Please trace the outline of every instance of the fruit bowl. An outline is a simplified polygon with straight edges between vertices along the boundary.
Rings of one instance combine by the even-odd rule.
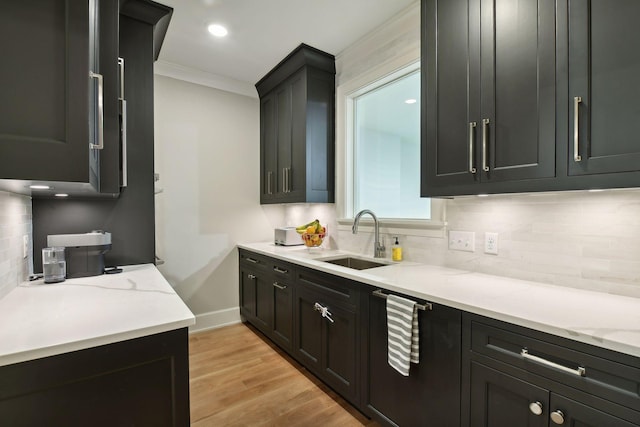
[[[326,232],[324,233],[307,233],[301,234],[301,236],[304,242],[305,246],[310,247],[316,247],[320,246],[323,242],[323,241],[326,236]]]

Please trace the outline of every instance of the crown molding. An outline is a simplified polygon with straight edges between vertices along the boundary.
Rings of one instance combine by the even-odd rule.
[[[249,83],[218,75],[202,71],[166,61],[159,60],[154,63],[154,74],[168,77],[213,88],[230,92],[254,98],[259,98],[255,86]]]

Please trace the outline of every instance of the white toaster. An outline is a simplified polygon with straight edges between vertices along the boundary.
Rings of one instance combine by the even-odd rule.
[[[274,242],[276,245],[287,246],[301,245],[304,243],[302,239],[294,227],[279,227],[274,229]]]

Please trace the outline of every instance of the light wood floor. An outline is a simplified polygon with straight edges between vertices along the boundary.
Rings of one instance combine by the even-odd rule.
[[[189,339],[190,363],[191,421],[193,426],[324,426],[378,426],[359,412],[273,344],[268,342],[253,329],[243,324],[238,324],[218,329],[192,334]]]

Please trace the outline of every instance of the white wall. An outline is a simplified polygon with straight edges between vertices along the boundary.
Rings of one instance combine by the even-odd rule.
[[[26,280],[29,274],[33,272],[32,253],[32,214],[30,197],[6,192],[0,192],[0,299],[20,283]],[[23,258],[23,235],[28,235],[29,245],[27,258]]]
[[[156,75],[155,80],[155,169],[161,176],[155,187],[163,191],[156,195],[156,236],[158,256],[165,261],[160,270],[197,317],[197,328],[239,320],[238,301],[238,269],[236,243],[273,239],[273,226],[281,221],[282,210],[281,206],[263,207],[259,204],[259,103],[257,99]]]

